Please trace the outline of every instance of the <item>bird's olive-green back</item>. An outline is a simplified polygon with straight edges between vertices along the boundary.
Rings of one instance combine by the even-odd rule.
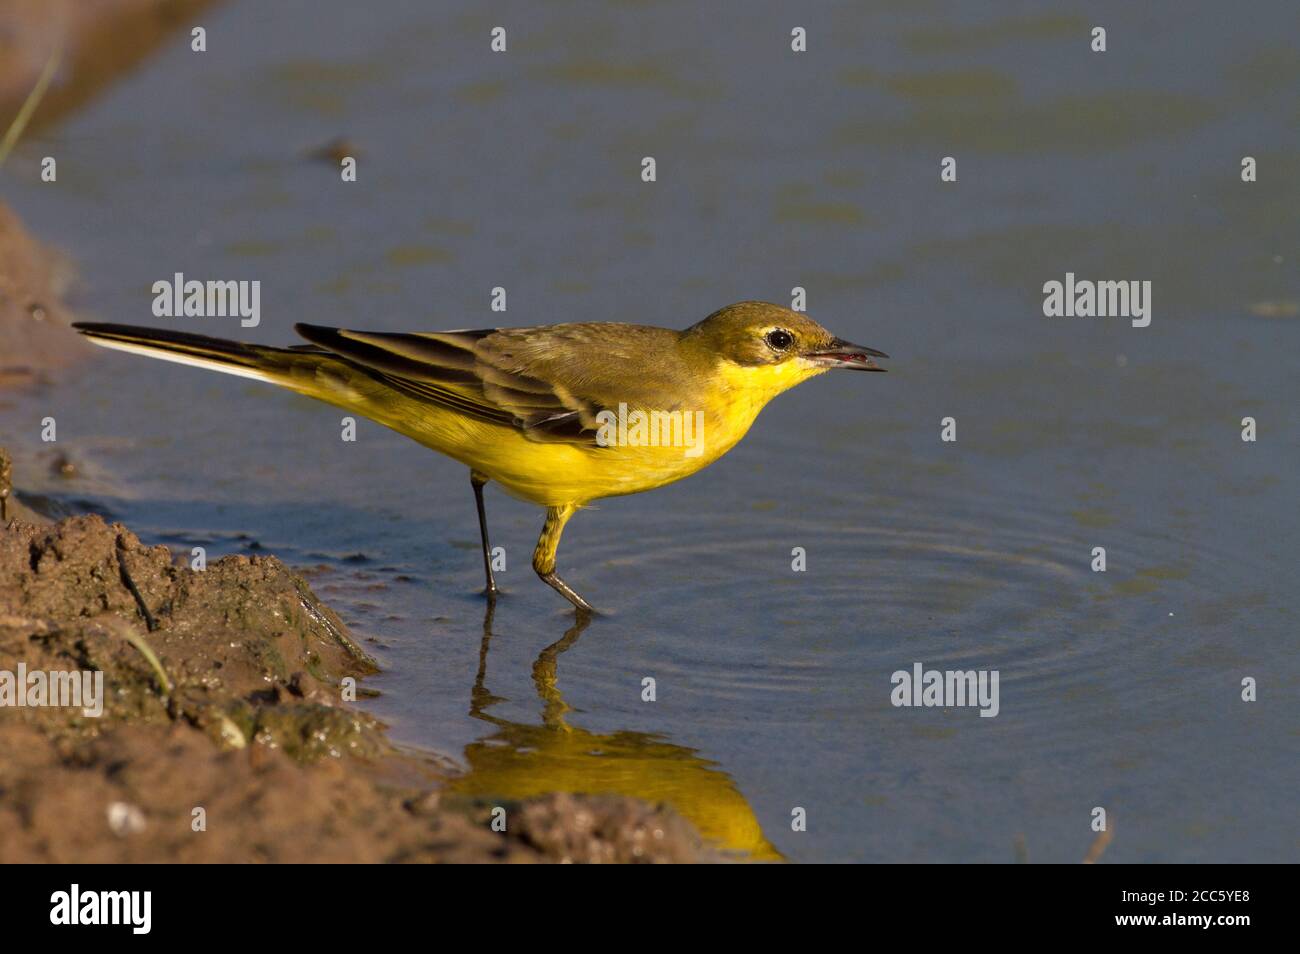
[[[299,325],[297,330],[308,340],[379,375],[408,393],[501,424],[522,428],[533,439],[591,442],[598,426],[597,413],[627,404],[628,408],[670,411],[705,407],[720,381],[716,371],[720,362],[747,365],[771,364],[831,342],[832,336],[805,316],[768,303],[744,302],[724,308],[683,332],[658,327],[617,323],[576,323],[522,328],[406,334],[387,334]],[[763,338],[773,327],[789,331],[797,345],[784,353],[774,350]]]

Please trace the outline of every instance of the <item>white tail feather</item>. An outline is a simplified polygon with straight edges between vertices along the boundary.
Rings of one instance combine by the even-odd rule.
[[[249,379],[272,383],[281,383],[264,372],[243,366],[179,353],[163,348],[124,342],[87,335],[94,344],[100,347],[143,355],[180,364],[212,370]]]

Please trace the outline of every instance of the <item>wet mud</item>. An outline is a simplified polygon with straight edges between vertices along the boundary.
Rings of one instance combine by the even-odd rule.
[[[458,792],[455,769],[436,757],[400,749],[388,740],[381,724],[352,703],[376,665],[340,619],[314,595],[305,581],[273,556],[227,556],[195,570],[195,555],[143,544],[126,528],[92,514],[44,524],[11,519],[0,531],[0,825],[0,862],[54,861],[387,862],[494,861],[523,862],[686,862],[712,859],[693,826],[670,810],[641,800],[613,795]],[[102,678],[102,693],[93,705],[90,691],[69,706],[50,688],[41,700],[32,675],[67,672]]]

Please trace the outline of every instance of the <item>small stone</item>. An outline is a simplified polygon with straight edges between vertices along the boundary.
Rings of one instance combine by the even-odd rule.
[[[144,814],[138,807],[129,803],[119,801],[110,803],[107,808],[107,817],[110,830],[119,837],[126,837],[143,832],[147,824]]]

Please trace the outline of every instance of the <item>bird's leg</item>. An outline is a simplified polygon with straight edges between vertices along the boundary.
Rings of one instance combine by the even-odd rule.
[[[485,594],[489,601],[493,601],[498,593],[491,564],[491,554],[483,495],[483,487],[487,482],[489,478],[471,469],[471,483],[474,491],[480,528],[486,583]]]
[[[572,603],[580,613],[595,613],[593,607],[562,580],[555,571],[556,563],[556,554],[563,529],[570,518],[578,509],[576,505],[567,504],[560,506],[548,507],[546,520],[533,555],[533,568],[540,578]]]

